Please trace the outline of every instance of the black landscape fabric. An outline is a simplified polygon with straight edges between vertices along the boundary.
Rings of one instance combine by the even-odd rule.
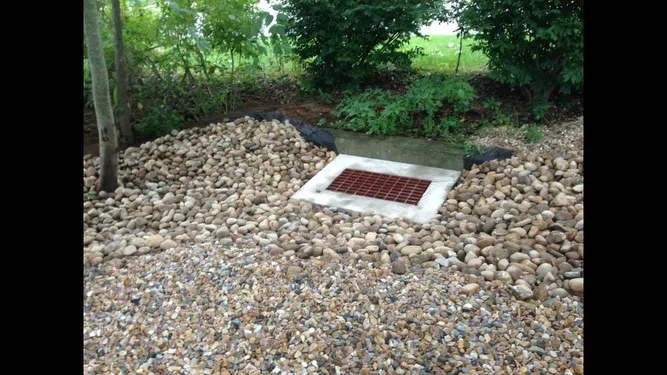
[[[514,151],[497,147],[486,147],[482,153],[467,155],[464,156],[464,169],[470,170],[474,164],[478,165],[482,164],[487,161],[495,160],[499,160],[511,158],[515,154]]]

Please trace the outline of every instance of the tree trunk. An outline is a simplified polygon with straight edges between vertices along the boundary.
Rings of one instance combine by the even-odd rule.
[[[98,191],[114,192],[118,185],[118,171],[117,138],[109,89],[108,74],[104,58],[102,41],[100,36],[97,4],[97,0],[84,0],[84,30],[89,59],[92,82],[92,91],[98,129],[100,150],[100,168],[98,184]]]
[[[121,13],[119,0],[111,0],[112,4],[114,31],[115,61],[117,77],[117,90],[119,110],[119,123],[123,140],[125,144],[130,145],[134,144],[134,132],[129,120],[128,85],[128,73],[126,65],[126,61],[123,44]]]

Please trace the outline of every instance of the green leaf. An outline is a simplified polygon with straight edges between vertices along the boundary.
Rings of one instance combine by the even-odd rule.
[[[269,32],[273,35],[277,35],[281,36],[285,34],[285,27],[281,25],[277,24],[274,24],[269,30]]]
[[[196,43],[199,50],[203,52],[207,52],[211,49],[204,39],[197,38]]]
[[[176,14],[180,13],[181,9],[179,5],[176,2],[172,1],[167,1],[167,3]]]

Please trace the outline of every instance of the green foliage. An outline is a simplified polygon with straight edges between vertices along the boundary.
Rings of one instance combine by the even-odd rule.
[[[442,6],[444,0],[406,0],[398,2],[393,0],[334,0],[330,1],[308,0],[286,0],[284,6],[275,8],[285,13],[286,35],[293,40],[295,53],[305,62],[309,75],[309,85],[315,88],[327,88],[338,87],[357,88],[363,80],[383,66],[391,65],[400,68],[409,68],[412,59],[419,51],[415,49],[400,50],[410,39],[411,34],[421,35],[419,31],[421,26],[429,24]]]
[[[501,102],[495,98],[492,97],[484,101],[483,106],[483,108],[488,109],[494,113],[496,113],[496,114],[500,112]]]
[[[169,134],[173,130],[182,130],[184,122],[183,116],[163,105],[163,106],[154,108],[145,115],[144,115],[136,126],[137,138],[142,141],[153,139]]]
[[[512,115],[505,113],[498,111],[500,112],[497,112],[493,120],[494,124],[498,127],[513,127],[517,125],[517,123]]]
[[[465,157],[466,156],[471,156],[469,155],[479,154],[483,153],[484,149],[482,146],[472,143],[468,143],[466,142],[463,147]]]
[[[526,143],[532,143],[540,140],[543,139],[543,134],[541,129],[537,124],[533,124],[526,127],[524,131],[524,139]]]
[[[459,24],[466,30],[475,30],[474,39],[479,43],[473,49],[483,51],[489,59],[490,76],[499,81],[523,89],[531,103],[535,99],[549,100],[551,94],[557,90],[566,94],[583,87],[583,0],[476,0],[467,4],[461,13]]]
[[[373,134],[395,134],[406,130],[409,125],[408,116],[406,115],[407,109],[403,100],[398,96],[393,95],[383,90],[377,89],[370,89],[356,96],[352,95],[347,95],[336,108],[332,113],[336,117],[341,119],[332,125],[354,131],[363,131]]]
[[[539,120],[544,117],[544,116],[549,110],[552,106],[552,104],[547,100],[541,97],[538,98],[532,102],[532,106],[531,108],[536,120]]]
[[[414,122],[415,115],[419,116],[423,116],[422,125],[422,132],[427,136],[439,136],[447,134],[450,128],[457,126],[455,122],[449,121],[445,121],[436,126],[436,113],[443,109],[446,100],[450,114],[456,117],[461,115],[469,110],[470,104],[476,97],[474,90],[470,84],[464,80],[460,79],[445,79],[441,76],[427,76],[416,81],[409,89],[405,97],[406,106],[411,113]]]
[[[99,199],[99,197],[96,193],[92,192],[87,192],[83,194],[84,201],[93,201]]]
[[[355,131],[362,131],[367,133],[388,135],[409,133],[416,129],[420,134],[431,137],[448,135],[450,131],[458,127],[461,122],[457,119],[469,109],[469,105],[476,97],[474,90],[466,81],[459,79],[445,79],[440,76],[428,76],[417,80],[402,96],[378,89],[367,90],[356,96],[347,95],[332,113],[338,119],[333,126]]]
[[[262,27],[272,22],[274,18],[267,12],[257,11],[256,0],[229,0],[222,2],[215,0],[121,0],[121,13],[124,43],[130,80],[131,119],[135,122],[146,114],[163,111],[163,104],[168,103],[171,109],[190,119],[197,120],[213,112],[233,110],[238,106],[239,98],[237,86],[241,66],[259,68],[259,58],[266,55],[275,56],[284,65],[291,53],[287,40],[280,32],[280,28],[272,28],[272,36],[264,37],[260,32]],[[102,2],[100,10],[101,31],[112,90],[115,90],[113,27],[110,4]],[[90,75],[86,66],[84,45],[84,113],[91,113],[92,101],[90,94]],[[146,107],[144,111],[136,111],[139,103]]]

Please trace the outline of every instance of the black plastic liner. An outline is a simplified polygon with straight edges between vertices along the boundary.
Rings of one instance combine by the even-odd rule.
[[[483,153],[477,154],[468,155],[464,156],[464,169],[470,170],[474,164],[480,165],[485,162],[493,160],[498,160],[507,159],[513,157],[515,153],[514,151],[497,147],[486,147]]]
[[[295,120],[290,118],[279,112],[269,112],[265,113],[255,112],[249,112],[243,114],[233,115],[229,117],[232,120],[248,116],[260,121],[264,120],[268,121],[277,120],[281,122],[288,121],[303,135],[305,139],[319,146],[335,152],[339,154],[335,143],[335,137],[329,132],[325,130],[316,128],[305,122],[300,120]]]

